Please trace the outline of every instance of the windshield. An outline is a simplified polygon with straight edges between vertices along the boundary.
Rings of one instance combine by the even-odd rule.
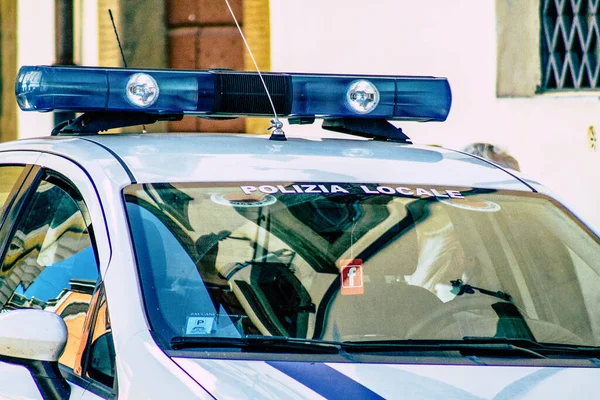
[[[554,201],[540,194],[463,188],[404,185],[305,183],[213,184],[150,184],[129,186],[124,191],[146,306],[153,331],[166,343],[187,338],[241,338],[271,336],[343,342],[370,342],[415,339],[422,340],[523,339],[541,342],[593,346],[600,345],[600,263],[598,238]]]

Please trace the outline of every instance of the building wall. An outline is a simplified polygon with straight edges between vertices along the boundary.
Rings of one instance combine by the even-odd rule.
[[[51,65],[54,61],[54,1],[17,0],[17,24],[16,28],[17,48],[17,65]],[[28,113],[18,110],[16,117],[19,138],[42,136],[50,132],[53,126],[53,115],[49,113]]]
[[[526,53],[524,64],[501,62],[497,55],[499,51],[499,33],[508,27],[513,39],[527,43],[527,32],[514,32],[516,22],[510,19],[510,7],[526,7],[535,0],[431,0],[418,2],[410,0],[374,0],[368,3],[357,0],[346,0],[342,8],[338,2],[318,0],[295,2],[284,0],[271,0],[271,28],[272,70],[285,71],[448,76],[453,92],[453,106],[446,123],[403,123],[403,130],[417,143],[432,143],[458,149],[470,143],[482,141],[492,143],[504,148],[517,159],[523,172],[528,176],[541,181],[600,229],[600,209],[597,205],[600,199],[600,152],[591,148],[588,133],[590,126],[600,130],[600,93],[561,95],[534,95],[523,97],[498,96],[498,75],[518,75],[536,59],[536,54]],[[286,127],[286,132],[298,132],[312,127]],[[536,49],[522,48],[527,53]],[[497,7],[504,13],[504,17],[497,12]]]
[[[14,30],[17,68],[23,65],[52,65],[55,61],[54,1],[24,0],[13,0],[17,10],[16,16],[17,20]],[[101,6],[100,2],[108,2],[104,0],[74,0],[74,15],[75,21],[74,36],[75,49],[74,53],[75,63],[81,65],[97,65],[102,58],[99,49],[98,21],[99,15],[98,10]],[[43,136],[48,135],[54,124],[53,113],[24,112],[19,110],[16,113],[15,123],[18,133],[15,137],[24,138]],[[14,88],[16,69],[10,80],[10,86]],[[9,94],[12,102],[14,102],[14,91]],[[113,32],[112,40],[115,40]],[[107,13],[105,18],[109,19]]]
[[[226,68],[238,70],[244,70],[243,51],[243,42],[231,14],[224,1],[204,0],[167,0],[168,53],[169,67],[179,69],[199,69]],[[173,131],[243,132],[245,127],[245,121],[241,119],[222,121],[207,120],[194,117],[185,117],[182,121],[169,123],[169,129]],[[243,23],[242,0],[228,0],[239,23]]]
[[[17,5],[16,0],[5,0],[0,3],[0,140],[4,141],[16,139],[16,117],[17,109],[12,92],[12,85],[17,66],[16,57],[17,48],[16,43]]]

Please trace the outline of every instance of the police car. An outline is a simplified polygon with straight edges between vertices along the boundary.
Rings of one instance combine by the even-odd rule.
[[[600,238],[540,184],[483,159],[452,150],[415,145],[392,121],[444,121],[450,109],[451,93],[446,79],[423,77],[243,73],[230,71],[183,71],[31,66],[20,69],[16,85],[17,104],[25,111],[75,111],[79,116],[56,127],[50,136],[0,144],[0,183],[2,211],[0,234],[0,398],[13,399],[434,399],[597,398],[600,375]],[[180,119],[184,114],[214,119],[253,115],[274,117],[274,130],[270,136],[183,134],[97,134],[111,128]],[[279,116],[299,125],[323,119],[323,129],[346,133],[344,139],[286,138]]]

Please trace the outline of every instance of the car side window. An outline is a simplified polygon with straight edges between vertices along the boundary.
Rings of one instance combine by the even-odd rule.
[[[105,295],[102,287],[98,300],[98,304],[91,331],[91,338],[87,351],[86,372],[86,376],[110,388],[113,387],[115,375],[115,361],[116,355],[113,342],[111,324]]]
[[[84,322],[98,276],[98,266],[91,240],[86,208],[78,193],[62,180],[52,176],[46,176],[39,184],[33,196],[29,199],[17,221],[15,228],[12,232],[0,266],[0,311],[5,312],[15,309],[31,308],[51,311],[61,316],[67,325],[68,333],[68,341],[59,362],[72,369],[80,344]]]

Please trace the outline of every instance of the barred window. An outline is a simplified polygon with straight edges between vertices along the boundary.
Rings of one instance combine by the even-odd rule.
[[[541,60],[542,74],[541,91],[549,91],[596,90],[600,89],[600,50],[599,46],[600,26],[600,0],[542,0],[541,7]]]

